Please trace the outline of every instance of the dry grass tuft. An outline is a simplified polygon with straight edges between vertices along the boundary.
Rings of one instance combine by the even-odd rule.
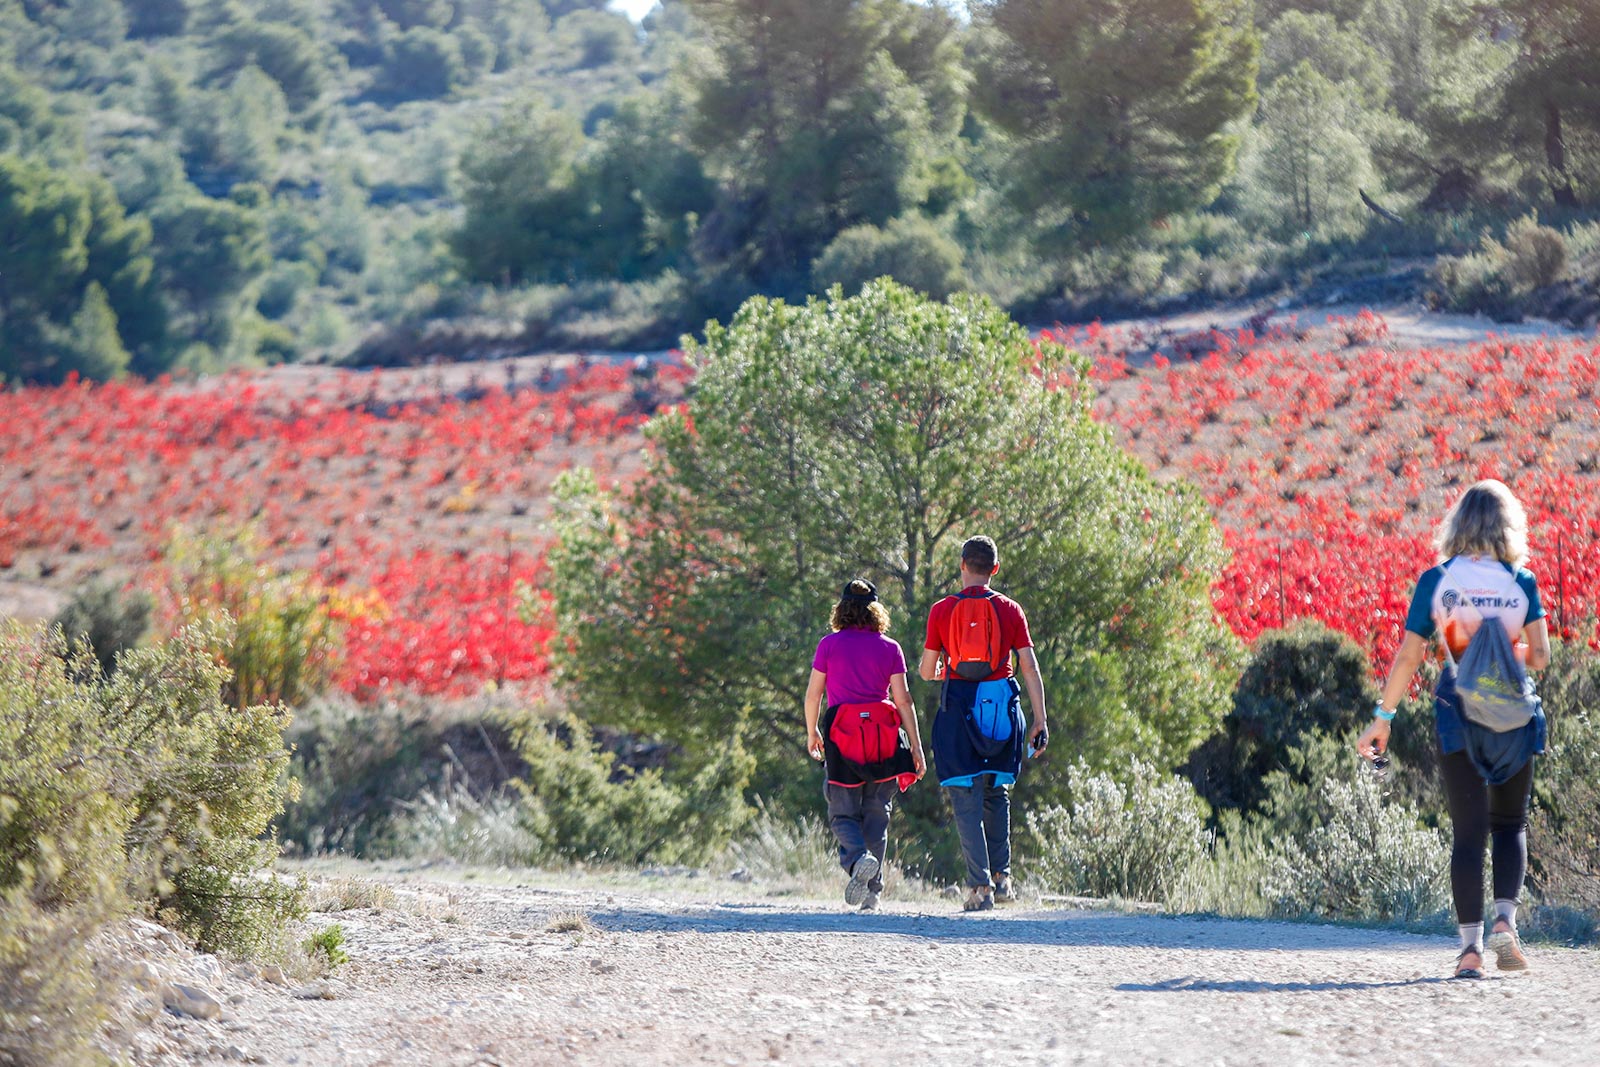
[[[309,910],[314,912],[331,913],[370,908],[374,910],[394,910],[397,904],[397,897],[393,888],[384,883],[354,878],[336,878],[311,884],[308,902]]]
[[[563,910],[552,913],[545,926],[546,933],[567,933],[592,934],[598,931],[586,913],[576,910]]]

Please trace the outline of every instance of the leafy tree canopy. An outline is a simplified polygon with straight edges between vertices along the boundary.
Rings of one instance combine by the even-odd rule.
[[[737,730],[761,761],[766,782],[810,780],[798,724],[810,655],[841,583],[857,574],[875,580],[896,624],[891,635],[915,658],[929,605],[953,589],[961,540],[980,531],[997,537],[1003,566],[998,587],[1026,606],[1046,681],[1053,727],[1066,746],[1094,761],[1134,749],[1170,766],[1209,731],[1226,706],[1233,640],[1215,618],[1207,590],[1222,556],[1219,537],[1193,493],[1158,485],[1091,417],[1086,361],[1050,342],[1040,344],[986,299],[964,295],[939,304],[882,280],[847,300],[839,289],[800,306],[758,297],[685,351],[699,371],[689,405],[650,423],[654,456],[648,476],[620,500],[600,495],[583,478],[568,481],[550,580],[563,637],[559,674],[578,711],[592,721],[669,737],[691,751],[714,752]]]
[[[933,163],[948,156],[964,115],[964,76],[954,20],[947,12],[897,0],[689,0],[704,46],[687,70],[695,109],[691,138],[720,187],[719,205],[702,230],[702,241],[712,258],[729,262],[772,291],[803,290],[811,262],[839,231],[862,223],[878,225],[927,199]]]
[[[1238,142],[1234,124],[1254,109],[1258,40],[1243,10],[1228,0],[1108,0],[1087,4],[1074,0],[980,0],[973,9],[985,30],[985,55],[974,98],[981,111],[1015,138],[1018,151],[1006,184],[1015,205],[1036,218],[1041,243],[1090,244],[1134,235],[1165,216],[1205,206],[1215,198],[1234,165]]]
[[[131,350],[152,361],[158,357],[166,326],[164,307],[153,279],[149,223],[127,217],[108,183],[97,177],[60,172],[32,160],[0,155],[0,247],[6,248],[5,269],[0,272],[0,375],[8,379],[54,381],[73,371],[97,377],[112,376],[128,366]]]

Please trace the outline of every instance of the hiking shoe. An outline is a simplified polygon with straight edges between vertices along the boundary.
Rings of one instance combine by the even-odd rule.
[[[1497,969],[1504,971],[1520,971],[1528,969],[1528,962],[1520,948],[1519,940],[1515,932],[1503,918],[1495,923],[1494,930],[1486,940],[1486,948],[1495,954]]]
[[[879,909],[880,894],[869,890],[864,897],[860,905],[861,912],[874,912]]]
[[[987,886],[971,887],[962,907],[963,912],[985,911],[994,909],[994,899],[991,888]]]
[[[1456,960],[1456,967],[1453,978],[1474,980],[1483,978],[1482,965],[1482,953],[1478,946],[1470,946],[1459,953]]]
[[[851,876],[844,892],[844,898],[847,905],[855,907],[860,905],[870,891],[869,884],[878,874],[880,867],[879,861],[870,851],[858,859],[851,869]]]
[[[992,893],[994,903],[1014,903],[1018,898],[1015,892],[1013,881],[1009,873],[996,878]]]

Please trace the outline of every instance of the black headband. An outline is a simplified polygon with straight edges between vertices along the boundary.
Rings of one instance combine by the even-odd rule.
[[[855,579],[845,585],[840,601],[847,603],[868,604],[877,602],[878,598],[875,585],[869,581],[862,579]],[[865,594],[852,592],[850,588],[858,582],[866,586],[869,591]]]

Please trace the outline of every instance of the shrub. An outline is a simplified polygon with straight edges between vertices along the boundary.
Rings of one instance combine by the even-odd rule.
[[[1533,213],[1511,222],[1504,241],[1512,283],[1517,289],[1527,291],[1548,286],[1558,280],[1567,265],[1567,245],[1563,234],[1552,227],[1541,225]]]
[[[338,924],[333,924],[306,938],[302,946],[307,954],[322,965],[325,970],[331,970],[349,961],[349,957],[344,948],[346,943],[343,928]]]
[[[833,835],[821,820],[811,815],[787,818],[769,808],[758,798],[755,814],[739,836],[729,844],[724,859],[726,865],[742,869],[756,880],[807,890],[833,888],[839,879],[838,853]]]
[[[376,92],[395,100],[429,99],[446,95],[467,82],[472,73],[464,59],[459,41],[448,33],[423,26],[417,26],[397,34],[385,51],[385,61],[375,85]]]
[[[1536,805],[1530,819],[1529,848],[1533,884],[1542,903],[1553,908],[1565,908],[1587,917],[1591,925],[1600,918],[1600,659],[1580,642],[1555,643],[1551,663],[1538,681],[1549,724],[1547,752],[1535,768]]]
[[[1266,797],[1265,782],[1271,771],[1289,769],[1289,753],[1316,730],[1337,734],[1358,731],[1377,698],[1366,653],[1350,638],[1308,618],[1280,630],[1266,632],[1257,639],[1233,695],[1232,707],[1217,733],[1196,750],[1185,768],[1202,796],[1215,807],[1255,811]]]
[[[126,887],[155,904],[166,920],[186,930],[205,947],[247,951],[265,942],[275,925],[298,913],[298,889],[257,875],[270,862],[276,846],[260,837],[293,787],[281,775],[288,756],[281,741],[287,714],[272,706],[228,707],[220,698],[228,672],[216,652],[229,646],[229,633],[214,623],[200,623],[180,631],[171,641],[123,654],[114,677],[103,677],[86,649],[69,654],[62,633],[9,625],[0,630],[0,889],[48,907],[110,901]]]
[[[293,310],[302,293],[314,288],[318,278],[317,270],[304,260],[278,263],[271,271],[264,275],[258,288],[256,307],[262,316],[270,320],[281,319]]]
[[[546,857],[545,843],[527,822],[528,808],[516,794],[498,790],[481,798],[466,784],[456,783],[437,791],[425,790],[414,799],[400,802],[405,813],[397,817],[385,839],[384,850],[405,858],[428,861],[447,860],[481,866],[532,866]]]
[[[232,648],[231,633],[222,625],[208,621],[188,626],[165,644],[133,651],[121,659],[118,672],[95,696],[105,722],[117,723],[118,751],[130,752],[142,778],[131,795],[135,819],[130,836],[137,858],[157,877],[157,903],[169,923],[185,930],[203,947],[249,953],[269,941],[276,925],[300,914],[300,888],[260,874],[277,854],[276,843],[262,837],[295,788],[284,772],[289,758],[282,739],[290,717],[281,705],[232,706],[223,699],[229,676],[226,657]]]
[[[300,797],[288,805],[278,827],[287,847],[309,854],[337,850],[358,856],[436,853],[474,862],[506,862],[510,859],[464,856],[437,842],[486,812],[474,809],[497,806],[491,799],[505,782],[525,769],[509,736],[508,711],[494,707],[458,706],[444,709],[409,699],[378,706],[360,707],[343,702],[316,701],[298,715],[288,737],[293,746],[292,773],[301,783]]]
[[[0,1063],[22,1067],[108,1063],[92,1043],[103,1020],[105,1000],[87,944],[109,918],[111,898],[56,909],[39,904],[25,886],[17,886],[0,893]]]
[[[818,292],[839,284],[852,296],[867,282],[886,275],[939,301],[965,287],[961,248],[931,221],[919,215],[897,217],[881,229],[870,224],[851,227],[838,234],[812,265],[812,284]]]
[[[702,859],[720,849],[749,814],[742,796],[754,765],[733,731],[723,751],[671,782],[657,769],[637,771],[622,767],[590,738],[586,727],[573,716],[565,716],[549,724],[531,720],[516,731],[519,752],[528,766],[527,777],[516,784],[524,796],[526,824],[543,843],[546,854],[571,859],[634,863],[650,860],[668,863]]]
[[[1287,753],[1288,768],[1269,774],[1258,820],[1265,836],[1281,854],[1290,879],[1276,890],[1273,912],[1339,918],[1415,921],[1441,910],[1446,904],[1447,851],[1443,832],[1423,825],[1420,811],[1388,783],[1381,786],[1351,749],[1351,731],[1332,735],[1315,731]]]
[[[1218,836],[1206,863],[1190,870],[1174,895],[1173,905],[1182,909],[1240,915],[1333,918],[1411,922],[1435,916],[1447,906],[1447,851],[1443,833],[1422,824],[1418,809],[1389,785],[1380,786],[1351,751],[1349,736],[1315,732],[1285,754],[1286,768],[1269,774],[1259,812],[1220,812]]]
[[[1054,805],[1029,815],[1029,825],[1040,849],[1036,862],[1042,882],[1071,893],[1139,900],[1166,901],[1192,866],[1204,859],[1208,836],[1204,829],[1205,807],[1186,780],[1159,772],[1153,766],[1133,759],[1124,782],[1105,772],[1091,774],[1087,764],[1078,761],[1068,772],[1071,805]]]
[[[1294,916],[1305,912],[1305,894],[1300,886],[1304,861],[1292,840],[1280,838],[1262,818],[1247,819],[1235,810],[1219,813],[1220,826],[1205,862],[1192,865],[1179,879],[1167,902],[1169,910],[1245,917]]]
[[[1367,775],[1348,781],[1325,780],[1318,798],[1328,817],[1304,839],[1303,909],[1323,917],[1412,922],[1440,914],[1448,906],[1448,852],[1444,833],[1421,825],[1415,811],[1402,804],[1384,804],[1378,784]]]
[[[587,70],[624,63],[637,56],[636,32],[627,18],[615,12],[587,11],[576,11],[561,18],[556,25],[556,33],[572,52],[572,68],[579,70]]]
[[[42,631],[7,622],[0,626],[0,891],[25,889],[31,898],[45,904],[67,904],[107,896],[107,887],[122,885],[126,871],[125,838],[136,816],[129,798],[141,782],[139,766],[120,768],[111,760],[127,727],[120,721],[109,721],[99,699],[104,687],[95,663],[86,648],[70,654],[59,631]]]
[[[1481,238],[1479,251],[1460,257],[1440,257],[1431,272],[1440,300],[1456,310],[1487,313],[1498,318],[1521,318],[1520,306],[1534,291],[1553,285],[1566,269],[1568,258],[1567,241],[1560,231],[1540,224],[1533,213],[1511,222],[1501,242],[1486,234]]]
[[[172,539],[166,551],[167,577],[166,602],[179,627],[225,612],[233,622],[226,654],[229,671],[225,683],[228,700],[237,707],[268,703],[299,704],[319,690],[330,678],[341,638],[330,611],[331,592],[310,575],[290,571],[274,574],[257,562],[264,550],[254,532],[248,529],[232,535],[192,536],[181,532]],[[340,605],[346,618],[360,606]]]

